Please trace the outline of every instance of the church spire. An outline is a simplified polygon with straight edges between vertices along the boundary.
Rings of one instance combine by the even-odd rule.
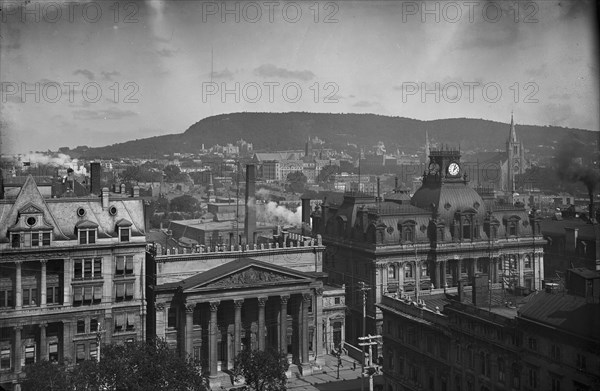
[[[517,142],[516,133],[513,116],[513,112],[511,110],[511,124],[509,138],[509,142]]]

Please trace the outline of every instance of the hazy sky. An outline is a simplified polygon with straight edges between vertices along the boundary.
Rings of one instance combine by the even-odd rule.
[[[98,146],[163,134],[183,132],[192,124],[210,115],[242,111],[368,113],[424,119],[467,117],[509,122],[512,109],[517,123],[566,126],[599,131],[598,51],[595,33],[598,15],[594,1],[514,1],[413,2],[409,1],[298,1],[216,2],[170,1],[121,1],[54,2],[16,1],[1,2],[0,56],[2,152],[11,153],[81,145]]]

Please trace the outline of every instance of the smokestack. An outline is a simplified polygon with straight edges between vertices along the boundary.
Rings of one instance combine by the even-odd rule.
[[[255,164],[248,164],[246,167],[246,183],[245,206],[244,232],[246,237],[246,243],[249,244],[254,243],[254,236],[256,228],[256,204],[255,191],[256,169]]]
[[[120,193],[125,194],[126,194],[126,186],[123,182],[120,186]]]
[[[301,199],[302,205],[301,203],[302,213],[302,234],[305,235],[309,233],[311,228],[310,221],[311,210],[310,205],[310,198],[308,198],[302,197]]]
[[[395,189],[399,188],[398,187],[398,178],[396,175],[395,180]]]
[[[99,162],[91,162],[90,165],[90,193],[96,195],[101,195],[101,166]]]
[[[380,179],[381,178],[377,177],[377,201],[381,201],[380,184]]]

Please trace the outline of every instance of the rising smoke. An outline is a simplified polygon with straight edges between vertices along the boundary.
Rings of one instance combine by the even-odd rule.
[[[302,209],[300,205],[295,212],[274,202],[271,201],[262,205],[257,205],[257,220],[266,223],[275,225],[277,224],[297,227],[301,225]]]
[[[592,203],[595,189],[600,182],[600,171],[589,161],[597,161],[591,156],[583,156],[589,147],[574,137],[563,140],[562,145],[556,157],[557,173],[560,179],[566,181],[574,183],[581,182],[586,186],[590,200]]]
[[[51,156],[42,154],[37,152],[26,155],[27,156],[23,159],[28,161],[33,164],[44,165],[50,165],[62,167],[69,167],[73,168],[74,161],[68,155],[60,153],[55,156]]]

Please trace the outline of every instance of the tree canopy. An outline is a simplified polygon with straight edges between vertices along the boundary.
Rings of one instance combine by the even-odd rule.
[[[286,373],[289,367],[288,361],[286,356],[273,349],[269,349],[264,351],[258,350],[245,349],[237,355],[234,362],[236,374],[241,375],[245,378],[246,384],[256,391],[279,391],[286,390],[286,384],[287,380]]]
[[[307,182],[307,177],[300,171],[296,171],[288,174],[286,180],[287,178],[288,186],[289,190],[296,193],[300,193],[304,192],[305,186]]]
[[[188,358],[183,358],[175,351],[168,348],[166,342],[160,340],[155,343],[137,342],[126,343],[121,345],[116,344],[103,346],[101,350],[101,361],[87,360],[79,363],[73,367],[62,364],[54,364],[43,361],[25,367],[27,378],[22,384],[22,391],[83,391],[109,390],[114,391],[206,391],[205,381],[199,373],[196,362]]]

